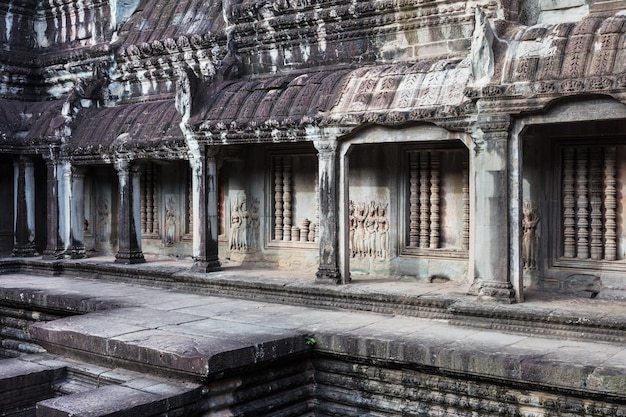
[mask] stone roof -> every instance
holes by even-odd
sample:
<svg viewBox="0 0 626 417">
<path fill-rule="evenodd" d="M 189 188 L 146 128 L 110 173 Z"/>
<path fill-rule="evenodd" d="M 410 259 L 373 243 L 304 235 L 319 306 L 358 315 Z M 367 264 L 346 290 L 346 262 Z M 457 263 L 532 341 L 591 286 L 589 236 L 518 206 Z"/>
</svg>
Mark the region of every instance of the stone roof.
<svg viewBox="0 0 626 417">
<path fill-rule="evenodd" d="M 589 17 L 579 22 L 550 25 L 521 26 L 510 37 L 506 55 L 495 59 L 499 63 L 496 74 L 482 92 L 474 92 L 478 95 L 492 97 L 504 96 L 531 99 L 538 96 L 551 96 L 555 98 L 569 95 L 584 94 L 602 94 L 621 95 L 626 85 L 626 45 L 624 35 L 626 16 L 615 15 L 608 17 Z"/>
<path fill-rule="evenodd" d="M 126 47 L 130 45 L 141 45 L 145 43 L 163 42 L 169 40 L 178 40 L 181 36 L 187 38 L 193 35 L 202 36 L 224 30 L 226 25 L 223 17 L 221 1 L 203 2 L 191 0 L 146 0 L 140 10 L 136 11 L 124 25 L 120 32 L 121 43 Z"/>
<path fill-rule="evenodd" d="M 64 119 L 61 113 L 64 100 L 59 100 L 35 102 L 27 102 L 15 100 L 0 100 L 0 141 L 2 144 L 19 145 L 28 145 L 57 140 L 57 130 L 63 123 Z"/>
<path fill-rule="evenodd" d="M 276 130 L 291 130 L 291 135 L 304 135 L 305 126 L 330 124 L 348 127 L 364 123 L 396 124 L 413 120 L 422 120 L 428 117 L 457 117 L 463 115 L 469 99 L 463 94 L 469 82 L 470 70 L 467 61 L 453 60 L 424 60 L 419 62 L 365 67 L 354 70 L 346 69 L 276 77 L 262 80 L 224 83 L 216 90 L 210 86 L 205 93 L 209 98 L 200 109 L 194 112 L 190 121 L 193 130 L 212 135 L 216 133 L 222 134 L 221 140 L 239 141 L 247 139 L 266 140 L 276 140 Z"/>
<path fill-rule="evenodd" d="M 167 152 L 186 147 L 182 132 L 180 128 L 181 116 L 177 111 L 173 100 L 166 100 L 88 109 L 81 112 L 73 124 L 74 127 L 69 145 L 70 152 L 74 154 L 96 154 L 113 151 L 134 152 L 141 153 L 145 151 L 155 152 L 151 157 L 158 157 L 159 148 Z"/>
</svg>

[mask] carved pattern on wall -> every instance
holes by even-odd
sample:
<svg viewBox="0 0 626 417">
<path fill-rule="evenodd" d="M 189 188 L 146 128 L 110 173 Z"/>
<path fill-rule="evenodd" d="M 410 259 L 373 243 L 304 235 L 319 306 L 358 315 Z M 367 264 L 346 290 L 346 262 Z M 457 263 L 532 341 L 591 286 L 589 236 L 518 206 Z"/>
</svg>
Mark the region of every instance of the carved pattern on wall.
<svg viewBox="0 0 626 417">
<path fill-rule="evenodd" d="M 538 242 L 536 232 L 537 225 L 540 219 L 539 213 L 536 207 L 529 200 L 525 200 L 523 204 L 523 218 L 522 222 L 523 230 L 523 246 L 522 250 L 523 262 L 523 267 L 524 271 L 533 271 L 537 269 L 537 264 Z"/>
<path fill-rule="evenodd" d="M 616 214 L 617 200 L 616 177 L 616 148 L 612 146 L 598 147 L 568 147 L 563 150 L 563 171 L 562 175 L 563 187 L 563 257 L 568 258 L 602 260 L 616 260 L 617 250 L 616 238 L 617 234 Z"/>
<path fill-rule="evenodd" d="M 229 250 L 233 251 L 246 252 L 258 249 L 258 240 L 260 222 L 259 209 L 260 204 L 258 199 L 253 199 L 251 207 L 248 207 L 247 198 L 244 192 L 234 201 L 231 207 L 230 218 L 229 243 Z"/>
<path fill-rule="evenodd" d="M 140 202 L 141 224 L 141 232 L 144 237 L 153 238 L 159 238 L 160 230 L 160 226 L 158 216 L 158 195 L 159 173 L 158 168 L 152 163 L 148 163 L 142 166 L 142 174 L 140 178 L 141 183 Z"/>
<path fill-rule="evenodd" d="M 372 201 L 369 204 L 365 202 L 356 202 L 351 200 L 349 208 L 349 246 L 351 257 L 367 258 L 376 258 L 384 260 L 389 258 L 389 231 L 390 225 L 388 215 L 388 203 Z"/>
<path fill-rule="evenodd" d="M 440 172 L 440 153 L 436 151 L 415 151 L 409 153 L 409 247 L 414 247 L 436 249 L 440 244 Z"/>
</svg>

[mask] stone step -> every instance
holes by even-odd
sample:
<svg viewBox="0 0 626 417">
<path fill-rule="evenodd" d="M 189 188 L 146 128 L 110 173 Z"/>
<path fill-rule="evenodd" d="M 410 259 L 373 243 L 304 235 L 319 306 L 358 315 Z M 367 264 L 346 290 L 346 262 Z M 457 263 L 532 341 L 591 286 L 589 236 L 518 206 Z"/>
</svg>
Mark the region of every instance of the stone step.
<svg viewBox="0 0 626 417">
<path fill-rule="evenodd" d="M 124 417 L 142 416 L 147 417 L 158 416 L 187 415 L 198 413 L 201 406 L 202 389 L 200 385 L 179 382 L 175 384 L 159 383 L 154 385 L 137 388 L 119 385 L 111 385 L 88 391 L 45 400 L 36 404 L 36 416 L 47 417 L 67 417 L 85 415 L 92 417 L 103 417 L 107 416 Z"/>
<path fill-rule="evenodd" d="M 2 371 L 0 375 L 0 409 L 3 415 L 28 415 L 30 411 L 34 406 L 36 402 L 50 398 L 54 396 L 54 384 L 65 377 L 66 371 L 65 366 L 47 366 L 37 363 L 22 360 L 18 358 L 0 360 Z"/>
<path fill-rule="evenodd" d="M 139 309 L 127 309 L 69 317 L 50 322 L 36 323 L 28 329 L 34 341 L 46 348 L 48 352 L 109 367 L 116 366 L 155 375 L 197 379 L 204 379 L 210 375 L 296 354 L 309 350 L 305 336 L 301 331 L 272 328 L 212 319 L 188 314 L 143 308 Z"/>
</svg>

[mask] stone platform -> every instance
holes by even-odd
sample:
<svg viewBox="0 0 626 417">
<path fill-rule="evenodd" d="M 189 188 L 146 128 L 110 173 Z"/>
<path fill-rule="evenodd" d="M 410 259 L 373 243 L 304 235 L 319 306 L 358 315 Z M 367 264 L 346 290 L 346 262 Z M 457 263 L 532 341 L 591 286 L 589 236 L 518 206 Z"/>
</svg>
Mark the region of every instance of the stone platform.
<svg viewBox="0 0 626 417">
<path fill-rule="evenodd" d="M 446 395 L 428 401 L 446 401 L 453 394 L 457 407 L 500 416 L 498 401 L 534 410 L 555 408 L 572 416 L 581 407 L 580 415 L 622 415 L 626 398 L 626 305 L 623 301 L 582 298 L 573 294 L 533 293 L 524 305 L 501 305 L 466 295 L 466 287 L 453 283 L 423 283 L 410 280 L 355 279 L 350 286 L 336 287 L 317 284 L 307 276 L 227 267 L 221 272 L 206 275 L 188 273 L 184 262 L 152 262 L 139 266 L 117 266 L 107 259 L 51 263 L 37 260 L 10 259 L 3 263 L 4 274 L 0 276 L 0 298 L 4 303 L 68 313 L 66 317 L 30 325 L 29 334 L 33 342 L 47 348 L 46 363 L 56 363 L 46 374 L 58 375 L 61 369 L 76 369 L 71 365 L 60 366 L 58 362 L 77 361 L 103 370 L 91 373 L 104 375 L 111 372 L 139 372 L 145 379 L 167 379 L 129 387 L 126 382 L 88 389 L 39 402 L 36 416 L 66 416 L 83 413 L 96 398 L 121 398 L 91 415 L 163 415 L 174 410 L 186 410 L 182 415 L 212 415 L 227 409 L 234 415 L 314 415 L 314 404 L 327 404 L 328 414 L 365 415 L 361 410 L 391 406 L 400 386 L 417 392 L 421 384 L 406 377 L 408 370 L 421 373 L 420 382 L 436 380 Z M 263 411 L 234 412 L 239 400 L 229 390 L 255 371 L 261 374 L 289 373 L 288 386 L 298 377 L 297 399 L 289 407 L 310 407 L 292 414 Z M 458 381 L 470 381 L 506 388 L 506 393 L 471 394 L 482 402 L 462 404 L 468 393 L 459 394 Z M 347 406 L 341 395 L 359 396 L 358 391 L 342 392 L 342 385 L 375 392 L 388 390 L 384 399 L 376 400 L 371 393 Z M 535 399 L 521 399 L 520 389 L 543 393 Z M 568 398 L 567 404 L 545 402 L 545 398 Z M 266 396 L 277 382 L 264 383 Z M 134 414 L 114 414 L 134 408 Z M 606 414 L 585 409 L 590 405 Z"/>
</svg>

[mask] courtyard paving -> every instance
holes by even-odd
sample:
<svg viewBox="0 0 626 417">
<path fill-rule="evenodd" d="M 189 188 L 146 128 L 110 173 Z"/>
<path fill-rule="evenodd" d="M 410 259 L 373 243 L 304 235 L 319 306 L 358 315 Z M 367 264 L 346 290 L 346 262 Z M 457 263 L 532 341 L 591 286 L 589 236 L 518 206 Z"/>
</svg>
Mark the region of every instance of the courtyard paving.
<svg viewBox="0 0 626 417">
<path fill-rule="evenodd" d="M 199 382 L 222 372 L 313 350 L 321 352 L 346 353 L 364 358 L 435 367 L 454 373 L 469 373 L 480 376 L 532 382 L 540 385 L 620 396 L 626 391 L 626 345 L 621 341 L 579 338 L 548 328 L 534 332 L 527 326 L 516 331 L 498 331 L 497 319 L 489 319 L 490 326 L 454 320 L 321 307 L 247 299 L 244 292 L 237 297 L 203 294 L 89 277 L 45 276 L 22 273 L 0 275 L 0 291 L 3 297 L 23 302 L 66 308 L 69 313 L 85 313 L 31 326 L 30 335 L 53 353 L 98 364 Z M 606 333 L 626 328 L 626 303 L 620 300 L 592 299 L 574 295 L 532 291 L 524 304 L 505 306 L 467 295 L 467 285 L 452 282 L 426 283 L 408 279 L 390 279 L 355 277 L 351 285 L 339 287 L 315 284 L 313 276 L 298 272 L 255 269 L 225 265 L 224 271 L 205 275 L 203 279 L 282 287 L 340 292 L 347 297 L 369 294 L 383 294 L 413 298 L 427 297 L 454 301 L 459 309 L 487 311 L 499 310 L 532 320 L 549 322 L 551 317 L 568 317 L 564 322 L 575 320 L 585 323 L 598 323 L 596 329 L 600 335 L 606 322 L 613 325 Z M 127 268 L 184 274 L 189 265 L 184 261 L 155 261 Z M 111 263 L 112 259 L 99 258 L 82 262 Z"/>
</svg>

